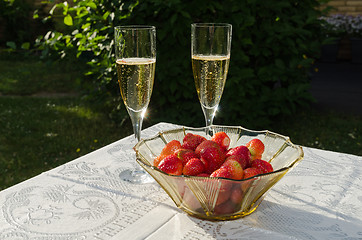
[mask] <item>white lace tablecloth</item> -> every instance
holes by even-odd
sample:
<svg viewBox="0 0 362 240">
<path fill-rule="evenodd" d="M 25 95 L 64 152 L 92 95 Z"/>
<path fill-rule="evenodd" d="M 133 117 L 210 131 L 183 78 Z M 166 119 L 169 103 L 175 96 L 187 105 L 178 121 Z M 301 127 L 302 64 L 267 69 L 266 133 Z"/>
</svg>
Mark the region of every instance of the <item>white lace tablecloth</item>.
<svg viewBox="0 0 362 240">
<path fill-rule="evenodd" d="M 135 156 L 132 146 L 136 145 L 132 135 L 84 156 L 0 192 L 0 240 L 68 240 L 109 239 L 113 240 L 144 239 L 181 239 L 185 240 L 212 239 L 362 239 L 362 157 L 304 147 L 305 156 L 301 163 L 270 190 L 258 209 L 249 216 L 234 221 L 214 222 L 202 220 L 189 216 L 177 208 L 164 191 L 156 184 L 137 185 L 121 181 L 117 176 L 122 170 L 136 165 Z M 158 132 L 175 127 L 175 124 L 161 123 L 143 131 L 142 137 L 152 136 Z"/>
</svg>

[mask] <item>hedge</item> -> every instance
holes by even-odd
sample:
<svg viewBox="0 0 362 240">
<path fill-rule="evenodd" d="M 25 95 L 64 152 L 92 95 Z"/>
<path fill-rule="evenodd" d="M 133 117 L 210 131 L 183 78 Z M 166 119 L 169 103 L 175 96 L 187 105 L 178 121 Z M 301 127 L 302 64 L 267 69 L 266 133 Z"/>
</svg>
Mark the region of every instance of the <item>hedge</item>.
<svg viewBox="0 0 362 240">
<path fill-rule="evenodd" d="M 54 54 L 62 57 L 77 58 L 88 63 L 89 69 L 86 73 L 90 93 L 106 106 L 110 106 L 115 119 L 119 120 L 121 114 L 126 114 L 121 102 L 117 86 L 113 45 L 113 27 L 119 25 L 139 24 L 155 25 L 157 29 L 157 59 L 154 89 L 149 108 L 148 121 L 154 122 L 165 121 L 194 126 L 204 126 L 204 120 L 195 89 L 191 66 L 190 45 L 190 25 L 194 22 L 226 22 L 233 25 L 231 60 L 228 76 L 218 112 L 214 120 L 214 124 L 241 125 L 251 128 L 265 127 L 280 116 L 294 114 L 300 107 L 307 106 L 313 99 L 309 92 L 310 82 L 309 74 L 312 64 L 318 56 L 323 38 L 320 25 L 320 0 L 275 0 L 271 1 L 251 0 L 227 0 L 223 1 L 209 0 L 188 1 L 174 0 L 167 1 L 161 0 L 128 1 L 108 0 L 80 0 L 69 6 L 66 2 L 57 4 L 49 16 L 62 15 L 66 27 L 61 31 L 53 30 L 40 37 L 37 42 L 44 55 Z"/>
</svg>

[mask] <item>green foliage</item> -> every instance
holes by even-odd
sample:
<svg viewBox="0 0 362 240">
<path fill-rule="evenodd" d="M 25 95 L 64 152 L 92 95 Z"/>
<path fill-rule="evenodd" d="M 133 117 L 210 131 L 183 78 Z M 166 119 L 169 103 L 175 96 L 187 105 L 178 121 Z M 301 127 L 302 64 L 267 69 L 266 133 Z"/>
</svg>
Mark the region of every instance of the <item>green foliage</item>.
<svg viewBox="0 0 362 240">
<path fill-rule="evenodd" d="M 58 20 L 61 15 L 63 19 L 64 26 L 48 32 L 44 36 L 40 36 L 36 41 L 37 46 L 41 49 L 43 56 L 51 56 L 72 59 L 76 58 L 80 61 L 86 62 L 89 67 L 83 72 L 88 76 L 89 83 L 83 85 L 93 97 L 104 104 L 113 105 L 116 109 L 120 103 L 115 80 L 116 75 L 115 71 L 113 45 L 113 29 L 115 25 L 120 24 L 121 21 L 129 16 L 132 10 L 138 3 L 137 1 L 127 1 L 127 3 L 122 3 L 116 0 L 82 0 L 74 2 L 74 6 L 70 6 L 67 2 L 58 3 L 50 10 L 50 14 L 46 19 L 52 18 Z M 116 113 L 111 116 L 118 116 Z"/>
<path fill-rule="evenodd" d="M 29 33 L 26 31 L 30 28 L 29 22 L 29 18 L 28 14 L 30 11 L 31 7 L 27 1 L 17 0 L 0 0 L 0 20 L 2 27 L 2 31 L 4 31 L 0 33 L 1 40 L 0 38 L 0 45 L 9 42 L 11 43 L 6 44 L 11 48 L 16 48 L 16 43 L 21 43 L 25 41 L 29 41 Z"/>
<path fill-rule="evenodd" d="M 309 93 L 309 81 L 308 72 L 314 60 L 319 54 L 321 35 L 319 20 L 319 0 L 294 0 L 272 1 L 242 0 L 211 1 L 207 0 L 191 1 L 174 0 L 170 1 L 154 0 L 120 2 L 115 0 L 80 0 L 70 6 L 65 2 L 56 5 L 56 9 L 52 9 L 52 14 L 58 9 L 62 14 L 66 27 L 64 31 L 51 31 L 37 41 L 47 55 L 52 49 L 63 57 L 67 56 L 76 56 L 87 61 L 90 67 L 86 74 L 93 80 L 92 87 L 98 98 L 110 104 L 120 103 L 116 82 L 115 62 L 113 48 L 113 27 L 117 25 L 142 24 L 157 26 L 157 54 L 156 75 L 153 94 L 150 105 L 150 120 L 155 121 L 166 121 L 195 126 L 204 125 L 201 109 L 199 105 L 192 75 L 190 49 L 190 24 L 194 22 L 227 22 L 233 24 L 233 36 L 230 68 L 223 96 L 220 105 L 220 111 L 215 119 L 215 123 L 243 125 L 252 128 L 264 126 L 275 116 L 295 113 L 300 106 L 307 105 L 312 99 Z"/>
</svg>

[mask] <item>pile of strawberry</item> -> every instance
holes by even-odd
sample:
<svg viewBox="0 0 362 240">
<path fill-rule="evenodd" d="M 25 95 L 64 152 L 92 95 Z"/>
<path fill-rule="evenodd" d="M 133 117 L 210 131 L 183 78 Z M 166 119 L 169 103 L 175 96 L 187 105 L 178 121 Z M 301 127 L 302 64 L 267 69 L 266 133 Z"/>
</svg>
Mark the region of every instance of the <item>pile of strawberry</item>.
<svg viewBox="0 0 362 240">
<path fill-rule="evenodd" d="M 230 140 L 229 136 L 224 132 L 218 132 L 209 140 L 202 136 L 190 133 L 186 134 L 182 143 L 177 140 L 170 141 L 162 150 L 160 155 L 154 159 L 153 165 L 166 173 L 173 175 L 182 175 L 209 177 L 220 177 L 238 180 L 245 179 L 264 173 L 272 172 L 273 168 L 270 163 L 261 159 L 265 147 L 262 141 L 256 138 L 251 140 L 244 146 L 238 146 L 233 148 L 229 148 Z"/>
</svg>

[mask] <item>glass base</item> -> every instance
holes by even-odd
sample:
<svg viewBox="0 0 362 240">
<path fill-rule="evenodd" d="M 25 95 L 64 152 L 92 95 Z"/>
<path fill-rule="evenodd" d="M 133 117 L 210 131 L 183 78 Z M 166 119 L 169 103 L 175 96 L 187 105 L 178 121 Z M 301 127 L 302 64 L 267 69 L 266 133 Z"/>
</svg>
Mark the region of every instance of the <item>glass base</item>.
<svg viewBox="0 0 362 240">
<path fill-rule="evenodd" d="M 129 183 L 137 184 L 154 183 L 155 181 L 148 173 L 143 170 L 133 169 L 129 169 L 122 171 L 119 175 L 119 177 L 124 181 L 131 182 Z"/>
</svg>

